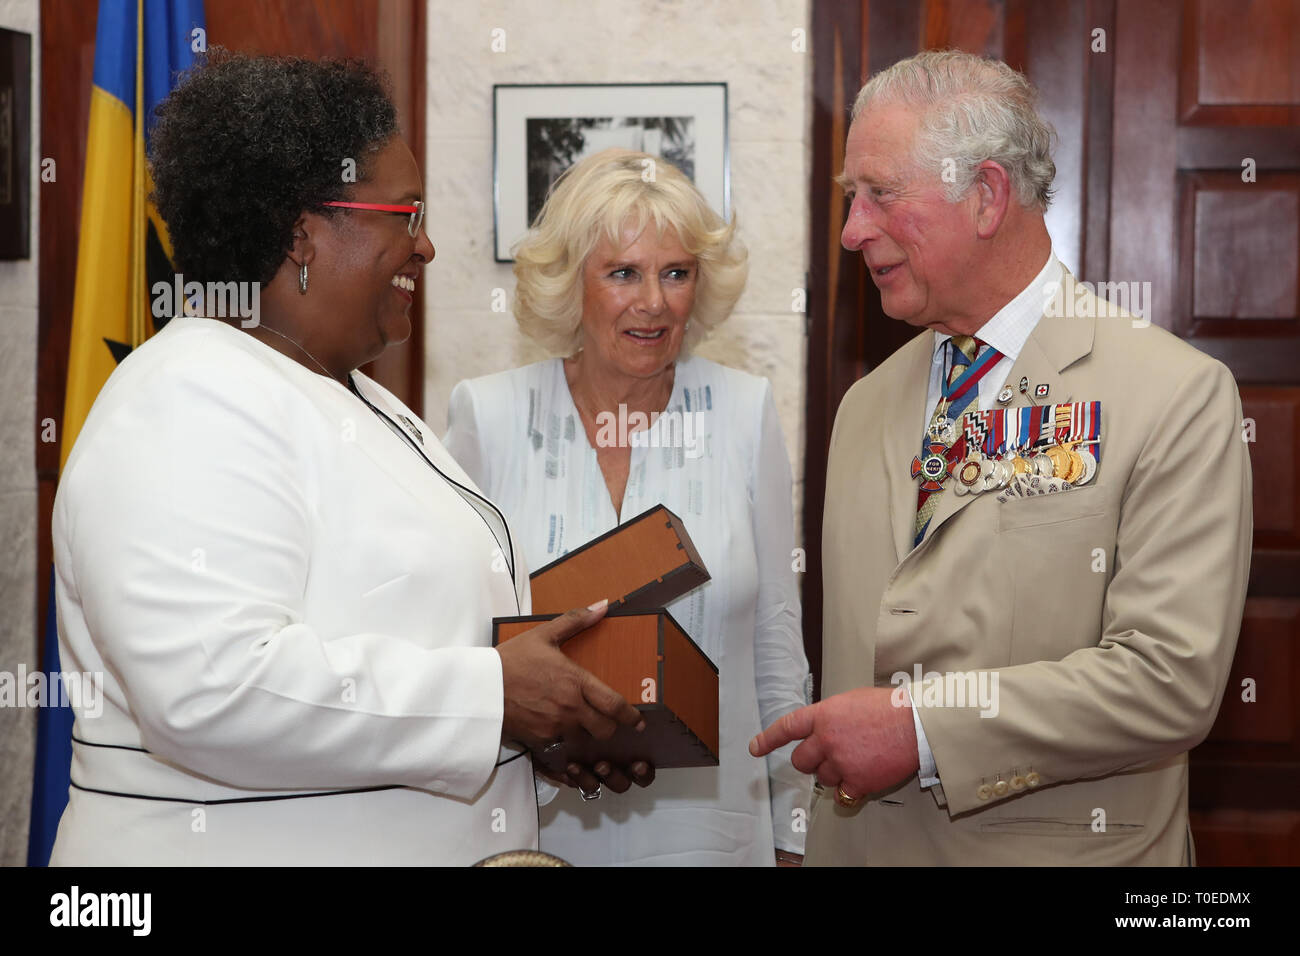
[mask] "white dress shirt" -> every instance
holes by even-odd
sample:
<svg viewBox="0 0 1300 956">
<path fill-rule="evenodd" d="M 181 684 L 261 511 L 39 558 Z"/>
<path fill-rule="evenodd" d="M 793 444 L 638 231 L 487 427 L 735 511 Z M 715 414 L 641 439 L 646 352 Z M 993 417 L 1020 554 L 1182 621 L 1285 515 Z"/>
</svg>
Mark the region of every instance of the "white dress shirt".
<svg viewBox="0 0 1300 956">
<path fill-rule="evenodd" d="M 1028 338 L 1043 316 L 1048 299 L 1045 290 L 1057 288 L 1065 275 L 1062 266 L 1052 250 L 1043 267 L 1030 283 L 981 327 L 974 335 L 987 345 L 998 350 L 1003 355 L 978 382 L 978 406 L 981 411 L 999 407 L 996 398 Z M 916 430 L 918 447 L 942 396 L 943 386 L 951 367 L 951 348 L 947 346 L 951 336 L 935 332 L 925 417 Z M 912 707 L 920 761 L 919 776 L 923 787 L 930 787 L 940 782 L 934 759 L 921 722 L 918 708 Z"/>
</svg>

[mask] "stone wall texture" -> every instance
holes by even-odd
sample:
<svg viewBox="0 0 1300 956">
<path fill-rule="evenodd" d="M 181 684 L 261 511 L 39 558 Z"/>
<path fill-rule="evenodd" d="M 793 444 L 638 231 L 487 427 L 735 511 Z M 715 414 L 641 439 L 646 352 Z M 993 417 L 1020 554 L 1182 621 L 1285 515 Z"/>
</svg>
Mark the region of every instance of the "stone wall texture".
<svg viewBox="0 0 1300 956">
<path fill-rule="evenodd" d="M 770 378 L 794 469 L 796 503 L 801 500 L 806 316 L 793 310 L 807 270 L 810 53 L 802 52 L 810 15 L 807 0 L 600 0 L 467 4 L 452 0 L 432 0 L 428 9 L 427 228 L 437 250 L 437 260 L 425 270 L 426 420 L 441 430 L 451 390 L 459 380 L 536 361 L 546 355 L 518 331 L 511 313 L 492 312 L 493 289 L 514 293 L 511 266 L 494 262 L 492 86 L 498 83 L 603 83 L 726 82 L 728 86 L 732 206 L 750 256 L 750 282 L 733 316 L 697 350 L 704 357 Z"/>
</svg>

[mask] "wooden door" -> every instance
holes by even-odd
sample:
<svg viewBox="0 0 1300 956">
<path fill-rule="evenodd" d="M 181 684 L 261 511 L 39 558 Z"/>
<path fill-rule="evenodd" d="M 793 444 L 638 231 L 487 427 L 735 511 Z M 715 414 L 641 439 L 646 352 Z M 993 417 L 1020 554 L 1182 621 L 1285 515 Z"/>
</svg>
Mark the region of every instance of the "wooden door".
<svg viewBox="0 0 1300 956">
<path fill-rule="evenodd" d="M 1150 281 L 1156 296 L 1154 320 L 1229 366 L 1239 385 L 1254 476 L 1254 545 L 1249 593 L 1236 658 L 1210 739 L 1192 753 L 1191 802 L 1200 863 L 1300 863 L 1300 516 L 1300 160 L 1300 0 L 1245 0 L 1230 5 L 1210 0 L 1125 0 L 1116 10 L 1115 78 L 1109 270 L 1113 279 Z"/>
<path fill-rule="evenodd" d="M 917 332 L 885 315 L 860 258 L 838 246 L 847 205 L 830 180 L 842 168 L 849 107 L 868 76 L 924 48 L 955 48 L 1002 59 L 1025 73 L 1040 91 L 1040 109 L 1059 132 L 1057 196 L 1047 218 L 1056 251 L 1077 276 L 1092 281 L 1148 280 L 1155 295 L 1153 320 L 1226 363 L 1240 386 L 1255 478 L 1255 544 L 1249 594 L 1236 661 L 1211 738 L 1192 753 L 1191 807 L 1200 864 L 1300 862 L 1300 535 L 1300 275 L 1300 0 L 1260 0 L 1229 4 L 1208 0 L 864 0 L 850 3 L 813 0 L 814 75 L 809 359 L 804 521 L 809 567 L 804 583 L 805 639 L 817 673 L 821 654 L 821 526 L 826 454 L 835 411 L 846 389 Z"/>
</svg>

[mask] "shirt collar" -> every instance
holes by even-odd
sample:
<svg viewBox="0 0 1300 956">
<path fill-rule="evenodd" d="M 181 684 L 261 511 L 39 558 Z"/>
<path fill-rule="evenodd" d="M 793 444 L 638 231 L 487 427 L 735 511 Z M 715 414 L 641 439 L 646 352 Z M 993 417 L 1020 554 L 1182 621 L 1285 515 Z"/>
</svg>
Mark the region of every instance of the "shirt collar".
<svg viewBox="0 0 1300 956">
<path fill-rule="evenodd" d="M 1043 315 L 1046 301 L 1044 290 L 1054 283 L 1050 288 L 1057 288 L 1063 279 L 1063 268 L 1052 249 L 1044 266 L 1025 288 L 982 326 L 975 334 L 983 342 L 993 347 L 1005 357 L 1016 360 L 1026 341 Z M 951 336 L 936 332 L 933 349 L 936 354 Z"/>
</svg>

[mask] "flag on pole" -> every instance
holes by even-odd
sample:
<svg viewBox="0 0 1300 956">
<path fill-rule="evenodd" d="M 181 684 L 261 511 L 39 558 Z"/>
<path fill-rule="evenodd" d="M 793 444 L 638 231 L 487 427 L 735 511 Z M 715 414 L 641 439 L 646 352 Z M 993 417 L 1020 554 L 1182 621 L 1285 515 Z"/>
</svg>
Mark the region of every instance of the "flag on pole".
<svg viewBox="0 0 1300 956">
<path fill-rule="evenodd" d="M 100 0 L 88 128 L 75 289 L 60 456 L 62 468 L 101 386 L 124 357 L 155 331 L 148 295 L 155 281 L 172 281 L 171 248 L 165 226 L 148 199 L 152 186 L 146 160 L 153 108 L 171 91 L 179 73 L 189 68 L 207 47 L 203 0 Z M 63 705 L 39 710 L 28 856 L 28 866 L 46 866 L 68 794 L 73 716 L 60 695 L 50 695 Z M 42 667 L 52 688 L 60 672 L 52 574 L 46 632 L 42 643 Z"/>
</svg>

